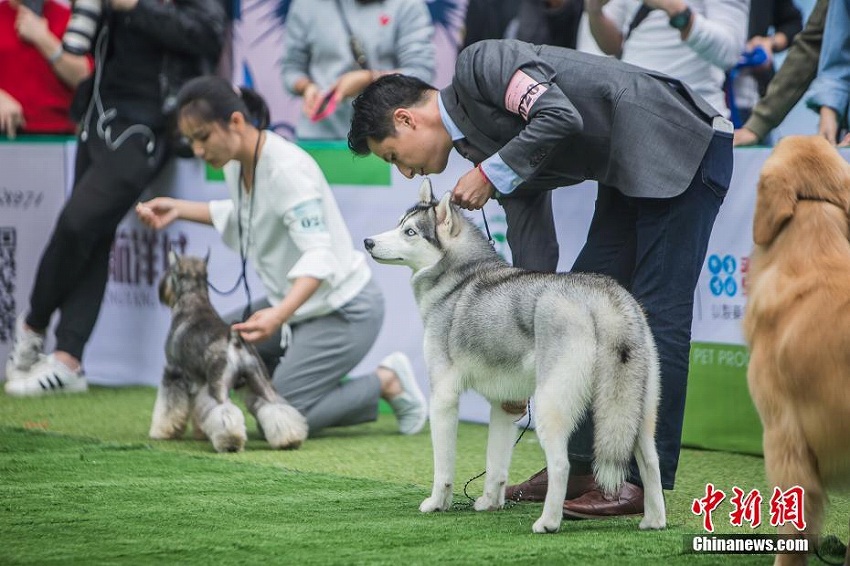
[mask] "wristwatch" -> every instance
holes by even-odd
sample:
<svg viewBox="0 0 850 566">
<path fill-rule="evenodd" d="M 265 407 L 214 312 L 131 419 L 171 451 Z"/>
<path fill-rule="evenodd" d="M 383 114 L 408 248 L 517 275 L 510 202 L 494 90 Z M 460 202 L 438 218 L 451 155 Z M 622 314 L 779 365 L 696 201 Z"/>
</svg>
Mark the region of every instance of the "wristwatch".
<svg viewBox="0 0 850 566">
<path fill-rule="evenodd" d="M 684 9 L 684 10 L 670 17 L 669 21 L 669 25 L 674 28 L 678 30 L 682 30 L 689 24 L 692 16 L 692 12 L 689 6 Z"/>
</svg>

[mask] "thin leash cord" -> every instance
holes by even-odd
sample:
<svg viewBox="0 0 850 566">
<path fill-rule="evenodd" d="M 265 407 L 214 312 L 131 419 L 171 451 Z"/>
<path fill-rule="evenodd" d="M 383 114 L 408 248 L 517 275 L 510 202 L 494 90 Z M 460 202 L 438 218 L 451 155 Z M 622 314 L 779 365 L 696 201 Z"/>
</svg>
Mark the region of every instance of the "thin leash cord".
<svg viewBox="0 0 850 566">
<path fill-rule="evenodd" d="M 476 500 L 468 494 L 468 486 L 475 480 L 485 475 L 486 473 L 486 469 L 468 480 L 465 484 L 463 490 L 463 495 L 472 503 L 455 503 L 452 507 L 468 507 Z M 514 444 L 516 446 L 530 427 L 532 417 L 530 401 L 527 405 L 527 421 Z M 507 507 L 509 502 L 512 506 L 515 502 L 505 501 Z"/>
<path fill-rule="evenodd" d="M 492 248 L 495 248 L 495 242 L 491 235 L 486 215 L 482 207 L 481 211 L 488 242 Z"/>
<path fill-rule="evenodd" d="M 252 187 L 249 199 L 247 235 L 243 243 L 242 210 L 242 188 L 238 185 L 237 196 L 237 227 L 241 268 L 241 272 L 232 288 L 226 291 L 219 290 L 208 280 L 208 285 L 212 290 L 220 295 L 229 295 L 236 291 L 241 281 L 244 288 L 247 300 L 247 304 L 243 312 L 242 321 L 246 321 L 251 312 L 252 299 L 249 285 L 247 279 L 247 255 L 252 227 L 253 215 L 254 197 L 256 190 L 256 175 L 259 153 L 259 146 L 264 133 L 260 130 L 254 150 L 252 168 Z M 243 182 L 243 172 L 240 164 L 238 182 L 240 186 Z"/>
</svg>

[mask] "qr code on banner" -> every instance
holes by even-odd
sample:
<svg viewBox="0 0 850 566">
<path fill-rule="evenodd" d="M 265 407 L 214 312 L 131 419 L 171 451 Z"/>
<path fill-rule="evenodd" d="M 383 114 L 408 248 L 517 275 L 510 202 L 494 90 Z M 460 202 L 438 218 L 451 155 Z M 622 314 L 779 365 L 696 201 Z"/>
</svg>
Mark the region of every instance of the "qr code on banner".
<svg viewBox="0 0 850 566">
<path fill-rule="evenodd" d="M 16 229 L 12 227 L 0 227 L 0 343 L 11 343 L 16 311 L 16 307 L 14 294 L 16 277 Z"/>
</svg>

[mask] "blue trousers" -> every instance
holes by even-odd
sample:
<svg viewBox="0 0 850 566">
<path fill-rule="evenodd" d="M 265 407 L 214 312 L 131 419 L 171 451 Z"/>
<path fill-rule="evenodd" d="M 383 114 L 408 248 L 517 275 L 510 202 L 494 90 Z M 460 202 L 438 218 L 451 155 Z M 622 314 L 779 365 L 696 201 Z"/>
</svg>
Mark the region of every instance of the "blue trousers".
<svg viewBox="0 0 850 566">
<path fill-rule="evenodd" d="M 730 183 L 733 162 L 731 134 L 716 132 L 690 185 L 677 197 L 662 199 L 627 197 L 615 187 L 600 184 L 594 213 L 586 242 L 571 271 L 603 273 L 613 277 L 632 293 L 645 309 L 658 348 L 661 372 L 661 399 L 657 419 L 656 442 L 660 461 L 662 484 L 665 489 L 673 489 L 679 457 L 686 393 L 694 293 L 705 257 L 713 224 Z M 519 267 L 544 271 L 555 271 L 558 262 L 557 245 L 550 242 L 555 235 L 551 207 L 540 203 L 551 198 L 550 193 L 542 193 L 528 199 L 503 199 L 508 227 L 507 239 L 512 251 L 519 250 L 514 263 Z M 590 462 L 593 454 L 593 422 L 588 413 L 568 442 L 571 462 Z M 641 484 L 633 461 L 630 481 Z"/>
</svg>

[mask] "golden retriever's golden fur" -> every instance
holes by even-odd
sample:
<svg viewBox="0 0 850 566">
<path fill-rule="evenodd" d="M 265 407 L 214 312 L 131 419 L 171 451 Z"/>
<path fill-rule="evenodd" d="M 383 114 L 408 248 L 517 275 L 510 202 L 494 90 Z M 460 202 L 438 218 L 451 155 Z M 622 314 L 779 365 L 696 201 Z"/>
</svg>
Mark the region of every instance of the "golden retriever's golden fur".
<svg viewBox="0 0 850 566">
<path fill-rule="evenodd" d="M 750 392 L 763 424 L 765 466 L 769 484 L 785 490 L 797 484 L 805 489 L 804 510 L 811 550 L 822 525 L 827 487 L 846 483 L 850 475 L 850 250 L 848 213 L 850 209 L 850 166 L 826 140 L 818 137 L 795 136 L 782 139 L 765 163 L 759 180 L 753 230 L 755 244 L 748 279 L 748 299 L 744 319 L 744 333 L 751 350 L 748 378 Z M 777 555 L 776 564 L 805 563 L 805 555 Z M 793 526 L 787 525 L 779 531 L 783 534 L 797 533 Z"/>
</svg>

